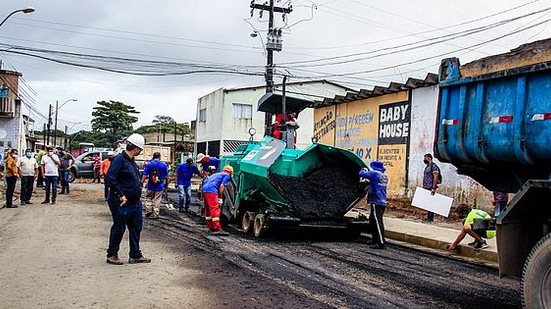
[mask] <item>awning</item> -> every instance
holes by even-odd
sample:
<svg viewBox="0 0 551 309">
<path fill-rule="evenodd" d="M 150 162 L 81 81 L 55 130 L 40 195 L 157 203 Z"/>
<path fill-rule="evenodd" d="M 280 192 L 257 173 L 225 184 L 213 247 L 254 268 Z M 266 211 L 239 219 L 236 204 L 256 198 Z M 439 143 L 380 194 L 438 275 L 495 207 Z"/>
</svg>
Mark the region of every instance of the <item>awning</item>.
<svg viewBox="0 0 551 309">
<path fill-rule="evenodd" d="M 274 93 L 266 93 L 259 99 L 258 104 L 258 111 L 264 112 L 272 114 L 278 114 L 282 113 L 282 95 Z M 289 96 L 287 94 L 286 99 L 286 113 L 293 112 L 299 113 L 303 110 L 315 102 L 311 100 L 307 100 Z"/>
</svg>

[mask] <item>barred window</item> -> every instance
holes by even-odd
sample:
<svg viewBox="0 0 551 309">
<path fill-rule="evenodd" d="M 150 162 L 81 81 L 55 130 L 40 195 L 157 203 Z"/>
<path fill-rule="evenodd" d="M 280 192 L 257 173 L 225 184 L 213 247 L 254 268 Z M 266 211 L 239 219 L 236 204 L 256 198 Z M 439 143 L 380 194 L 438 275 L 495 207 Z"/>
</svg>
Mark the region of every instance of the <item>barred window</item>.
<svg viewBox="0 0 551 309">
<path fill-rule="evenodd" d="M 206 108 L 204 108 L 199 110 L 199 122 L 206 122 L 206 112 L 207 112 Z"/>
<path fill-rule="evenodd" d="M 233 117 L 237 119 L 252 119 L 252 105 L 248 104 L 233 103 Z"/>
</svg>

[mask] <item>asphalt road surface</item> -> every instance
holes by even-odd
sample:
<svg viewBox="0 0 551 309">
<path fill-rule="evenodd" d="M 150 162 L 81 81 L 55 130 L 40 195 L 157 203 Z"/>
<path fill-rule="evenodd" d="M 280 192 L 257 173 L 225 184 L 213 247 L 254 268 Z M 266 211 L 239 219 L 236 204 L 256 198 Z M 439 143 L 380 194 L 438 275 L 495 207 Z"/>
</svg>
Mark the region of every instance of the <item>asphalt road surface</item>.
<svg viewBox="0 0 551 309">
<path fill-rule="evenodd" d="M 296 307 L 382 308 L 520 308 L 520 282 L 509 279 L 500 279 L 497 270 L 403 247 L 390 245 L 386 250 L 370 249 L 363 238 L 353 241 L 328 233 L 289 232 L 261 239 L 246 234 L 231 226 L 227 229 L 229 237 L 209 236 L 198 217 L 193 214 L 183 214 L 173 211 L 163 211 L 164 219 L 149 222 L 167 237 L 182 242 L 234 266 L 239 273 L 254 274 L 256 279 L 243 285 L 238 283 L 233 288 L 240 289 L 277 284 L 302 301 Z M 283 295 L 261 295 L 277 301 L 288 297 Z"/>
</svg>

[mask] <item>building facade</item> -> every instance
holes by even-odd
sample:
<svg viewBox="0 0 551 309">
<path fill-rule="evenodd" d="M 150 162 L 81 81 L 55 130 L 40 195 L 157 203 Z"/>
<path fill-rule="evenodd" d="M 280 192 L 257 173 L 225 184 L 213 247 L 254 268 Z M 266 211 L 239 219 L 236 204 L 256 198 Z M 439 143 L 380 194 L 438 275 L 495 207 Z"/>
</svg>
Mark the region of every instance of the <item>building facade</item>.
<svg viewBox="0 0 551 309">
<path fill-rule="evenodd" d="M 250 137 L 249 130 L 252 126 L 257 132 L 253 138 L 255 142 L 263 139 L 265 123 L 265 112 L 258 112 L 258 101 L 265 93 L 265 86 L 248 87 L 231 89 L 220 88 L 198 99 L 197 108 L 195 133 L 196 147 L 195 153 L 204 153 L 213 156 L 218 156 L 231 153 L 240 145 L 248 141 Z M 322 80 L 320 81 L 294 82 L 286 83 L 286 95 L 289 96 L 313 101 L 344 94 L 352 89 L 328 81 Z M 297 121 L 301 127 L 297 130 L 297 148 L 303 149 L 312 143 L 313 133 L 313 116 L 314 112 L 312 108 L 308 108 L 298 114 Z M 274 92 L 281 94 L 281 85 L 275 85 Z"/>
<path fill-rule="evenodd" d="M 19 80 L 21 73 L 12 71 L 0 70 L 0 88 L 2 89 L 0 93 L 0 152 L 2 155 L 9 149 L 15 148 L 21 151 L 27 146 L 25 135 L 25 126 L 22 109 L 22 102 L 19 98 L 18 88 Z"/>
<path fill-rule="evenodd" d="M 388 194 L 394 198 L 411 198 L 416 188 L 422 186 L 423 173 L 425 166 L 423 159 L 424 154 L 433 152 L 433 146 L 437 113 L 438 87 L 437 75 L 429 73 L 424 80 L 410 78 L 406 83 L 392 83 L 387 87 L 376 87 L 372 90 L 361 90 L 315 103 L 314 118 L 314 136 L 322 143 L 347 149 L 355 153 L 366 162 L 380 160 L 384 162 L 389 178 Z M 491 204 L 491 194 L 482 186 L 467 176 L 459 175 L 453 165 L 434 160 L 441 169 L 443 180 L 439 192 L 454 198 L 454 204 Z"/>
</svg>

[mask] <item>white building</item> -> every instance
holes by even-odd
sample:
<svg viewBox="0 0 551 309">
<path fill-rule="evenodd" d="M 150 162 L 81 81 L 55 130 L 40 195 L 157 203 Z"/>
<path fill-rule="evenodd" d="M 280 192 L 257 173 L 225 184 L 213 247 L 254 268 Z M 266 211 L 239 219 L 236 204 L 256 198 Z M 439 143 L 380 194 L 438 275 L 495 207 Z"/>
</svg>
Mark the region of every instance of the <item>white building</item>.
<svg viewBox="0 0 551 309">
<path fill-rule="evenodd" d="M 203 153 L 215 156 L 231 153 L 240 145 L 249 140 L 249 128 L 254 127 L 258 133 L 253 137 L 255 141 L 261 140 L 264 134 L 265 120 L 265 112 L 257 112 L 259 99 L 265 94 L 265 85 L 230 89 L 220 88 L 198 99 L 196 118 L 197 122 L 195 135 L 196 141 L 195 153 Z M 337 95 L 343 95 L 353 90 L 327 80 L 291 82 L 286 84 L 286 96 L 314 101 Z M 297 131 L 297 148 L 303 149 L 312 143 L 313 131 L 313 109 L 307 108 L 298 115 L 297 121 L 300 127 Z M 281 94 L 282 84 L 277 84 L 274 89 L 275 93 Z"/>
<path fill-rule="evenodd" d="M 14 148 L 22 151 L 27 145 L 25 134 L 25 125 L 22 112 L 22 102 L 18 97 L 18 84 L 21 73 L 4 70 L 0 70 L 0 88 L 2 93 L 0 95 L 0 154 L 3 156 L 6 150 Z"/>
</svg>

